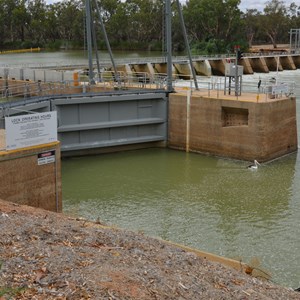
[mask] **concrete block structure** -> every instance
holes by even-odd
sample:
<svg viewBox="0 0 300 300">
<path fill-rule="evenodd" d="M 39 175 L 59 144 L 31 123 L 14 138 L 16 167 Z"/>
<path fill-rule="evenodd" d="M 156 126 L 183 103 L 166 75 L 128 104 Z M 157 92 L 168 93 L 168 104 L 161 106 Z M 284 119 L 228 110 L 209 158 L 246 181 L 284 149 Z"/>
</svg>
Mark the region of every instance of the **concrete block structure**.
<svg viewBox="0 0 300 300">
<path fill-rule="evenodd" d="M 45 80 L 45 72 L 47 72 L 43 69 L 38 69 L 33 71 L 35 71 L 35 80 L 37 81 L 44 82 Z"/>
<path fill-rule="evenodd" d="M 61 176 L 61 169 L 60 146 L 59 142 L 47 144 L 9 151 L 0 150 L 0 199 L 20 204 L 32 206 L 58 212 L 62 211 Z M 43 163 L 43 156 L 48 155 L 54 155 L 56 161 L 48 163 Z M 4 131 L 1 129 L 0 138 L 0 149 L 4 149 Z"/>
<path fill-rule="evenodd" d="M 218 98 L 212 95 L 210 97 L 195 93 L 191 97 L 189 110 L 187 104 L 187 95 L 181 93 L 176 94 L 171 94 L 169 100 L 169 131 L 168 144 L 169 148 L 184 149 L 188 148 L 191 151 L 244 160 L 252 161 L 255 159 L 261 162 L 265 162 L 292 152 L 296 151 L 298 147 L 297 138 L 296 111 L 296 99 L 293 97 L 286 97 L 279 99 L 265 99 L 261 100 L 255 99 L 254 95 L 244 95 L 237 100 L 235 97 L 226 97 Z"/>
<path fill-rule="evenodd" d="M 23 80 L 30 81 L 34 81 L 36 80 L 35 75 L 35 70 L 33 69 L 26 68 L 24 69 L 23 70 Z"/>
<path fill-rule="evenodd" d="M 23 80 L 23 69 L 17 68 L 12 68 L 10 69 L 9 70 L 9 78 L 13 80 Z"/>
</svg>

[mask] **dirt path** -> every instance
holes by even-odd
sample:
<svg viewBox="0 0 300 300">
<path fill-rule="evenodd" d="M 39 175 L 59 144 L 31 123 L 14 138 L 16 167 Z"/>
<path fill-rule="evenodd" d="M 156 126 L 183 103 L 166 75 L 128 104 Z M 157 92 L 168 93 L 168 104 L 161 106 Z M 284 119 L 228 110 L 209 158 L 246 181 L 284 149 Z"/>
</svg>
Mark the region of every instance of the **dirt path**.
<svg viewBox="0 0 300 300">
<path fill-rule="evenodd" d="M 115 299 L 214 299 L 300 299 L 300 293 L 262 281 L 222 265 L 210 262 L 192 253 L 171 245 L 163 241 L 128 231 L 106 227 L 79 219 L 72 219 L 63 215 L 0 201 L 0 300 L 7 299 Z"/>
</svg>

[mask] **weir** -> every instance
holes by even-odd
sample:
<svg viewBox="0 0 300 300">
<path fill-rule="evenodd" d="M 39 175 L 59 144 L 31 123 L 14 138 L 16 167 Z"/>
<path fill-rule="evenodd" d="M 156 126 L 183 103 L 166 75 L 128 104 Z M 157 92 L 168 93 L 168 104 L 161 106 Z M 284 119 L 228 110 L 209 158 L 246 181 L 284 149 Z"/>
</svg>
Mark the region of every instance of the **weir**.
<svg viewBox="0 0 300 300">
<path fill-rule="evenodd" d="M 38 81 L 42 82 L 71 81 L 73 80 L 74 73 L 81 69 L 81 73 L 89 67 L 81 65 L 75 65 L 69 66 L 43 66 L 43 68 L 37 66 L 27 67 L 26 68 L 17 66 L 13 67 L 0 66 L 0 78 L 8 77 L 10 79 L 17 80 Z M 233 60 L 234 56 L 229 56 L 212 57 L 202 56 L 196 56 L 192 57 L 193 63 L 193 71 L 191 68 L 188 57 L 172 57 L 172 75 L 176 78 L 190 79 L 194 70 L 197 76 L 210 76 L 214 75 L 225 76 L 225 65 L 228 60 Z M 272 71 L 296 70 L 300 68 L 300 54 L 275 54 L 261 55 L 245 54 L 238 64 L 244 66 L 244 74 L 263 73 L 268 73 Z M 163 74 L 167 74 L 167 62 L 165 58 L 154 57 L 152 58 L 140 58 L 136 60 L 132 59 L 128 60 L 115 60 L 116 68 L 118 72 L 130 76 L 133 74 L 143 73 L 148 74 L 153 77 Z M 114 73 L 114 69 L 109 61 L 101 61 L 101 67 L 105 71 Z"/>
</svg>

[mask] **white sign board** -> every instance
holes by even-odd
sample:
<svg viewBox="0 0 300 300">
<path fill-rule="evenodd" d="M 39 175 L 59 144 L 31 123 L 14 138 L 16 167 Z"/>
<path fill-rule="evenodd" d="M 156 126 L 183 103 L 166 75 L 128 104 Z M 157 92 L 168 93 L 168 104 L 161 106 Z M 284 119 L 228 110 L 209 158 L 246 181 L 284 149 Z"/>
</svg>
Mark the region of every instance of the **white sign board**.
<svg viewBox="0 0 300 300">
<path fill-rule="evenodd" d="M 53 142 L 57 141 L 57 115 L 55 111 L 53 112 L 49 112 L 32 114 L 10 117 L 5 117 L 6 139 L 6 150 L 10 150 L 28 147 L 36 145 L 44 144 Z"/>
</svg>

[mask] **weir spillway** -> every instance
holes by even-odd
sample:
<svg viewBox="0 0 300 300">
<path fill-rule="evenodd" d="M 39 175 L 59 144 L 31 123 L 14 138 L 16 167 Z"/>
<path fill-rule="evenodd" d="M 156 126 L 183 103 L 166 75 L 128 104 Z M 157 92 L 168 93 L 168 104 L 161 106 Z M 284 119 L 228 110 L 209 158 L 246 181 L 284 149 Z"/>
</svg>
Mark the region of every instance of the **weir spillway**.
<svg viewBox="0 0 300 300">
<path fill-rule="evenodd" d="M 44 82 L 73 80 L 73 75 L 72 71 L 86 70 L 89 66 L 80 64 L 73 63 L 71 64 L 50 64 L 41 66 L 32 64 L 25 67 L 20 65 L 10 66 L 0 65 L 0 78 L 7 76 L 11 79 L 20 80 L 29 80 Z M 267 73 L 272 71 L 295 70 L 300 68 L 300 54 L 296 53 L 259 54 L 244 55 L 239 61 L 239 65 L 243 65 L 244 74 L 263 73 Z M 144 57 L 146 58 L 124 59 L 116 59 L 115 62 L 117 71 L 128 76 L 137 76 L 142 77 L 144 76 L 148 78 L 167 74 L 167 59 L 164 57 Z M 218 55 L 220 56 L 195 56 L 192 58 L 194 72 L 199 76 L 211 76 L 215 75 L 224 76 L 226 63 L 230 61 L 234 60 L 234 56 Z M 193 71 L 191 68 L 188 57 L 182 56 L 176 56 L 172 58 L 172 73 L 174 78 L 191 79 Z M 113 72 L 112 63 L 108 60 L 101 60 L 100 65 L 103 72 Z"/>
</svg>

